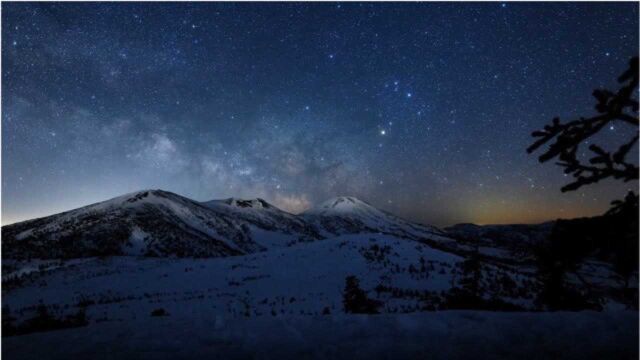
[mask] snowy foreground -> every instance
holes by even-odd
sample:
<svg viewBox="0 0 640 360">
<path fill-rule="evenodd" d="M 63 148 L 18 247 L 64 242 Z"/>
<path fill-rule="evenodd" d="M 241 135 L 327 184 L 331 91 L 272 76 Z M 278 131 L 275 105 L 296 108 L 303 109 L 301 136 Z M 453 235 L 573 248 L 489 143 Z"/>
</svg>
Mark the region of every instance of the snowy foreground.
<svg viewBox="0 0 640 360">
<path fill-rule="evenodd" d="M 497 359 L 586 359 L 638 359 L 638 313 L 634 311 L 537 313 L 501 313 L 474 311 L 441 311 L 437 312 L 390 315 L 341 315 L 243 318 L 227 318 L 210 313 L 193 317 L 189 316 L 143 317 L 130 321 L 92 324 L 87 327 L 3 338 L 2 355 L 4 359 L 230 359 L 250 358 L 261 359 Z"/>
<path fill-rule="evenodd" d="M 501 241 L 476 233 L 486 229 L 468 225 L 458 226 L 451 233 L 429 226 L 412 223 L 382 211 L 352 197 L 335 198 L 301 215 L 288 214 L 261 200 L 229 199 L 200 203 L 165 191 L 140 191 L 72 211 L 2 227 L 2 354 L 7 359 L 461 359 L 638 359 L 638 311 L 619 294 L 622 280 L 611 264 L 589 257 L 565 281 L 595 303 L 602 312 L 546 312 L 537 300 L 543 288 L 531 250 L 532 244 L 548 236 L 549 226 L 492 228 Z M 453 309 L 491 309 L 495 312 Z M 635 274 L 630 284 L 639 283 Z M 365 312 L 380 315 L 352 315 Z"/>
<path fill-rule="evenodd" d="M 384 235 L 353 235 L 243 256 L 207 259 L 148 258 L 127 257 L 91 258 L 62 261 L 33 261 L 14 265 L 15 272 L 4 272 L 7 277 L 20 276 L 20 283 L 7 282 L 3 288 L 3 304 L 18 323 L 36 315 L 38 305 L 45 305 L 56 318 L 71 315 L 82 309 L 87 313 L 88 326 L 6 337 L 2 338 L 2 355 L 7 359 L 311 359 L 506 359 L 526 357 L 540 359 L 638 359 L 638 312 L 625 310 L 622 304 L 609 301 L 602 312 L 539 312 L 437 311 L 415 312 L 432 298 L 416 298 L 409 290 L 431 289 L 435 293 L 449 289 L 461 275 L 459 265 L 462 257 L 415 242 Z M 492 295 L 527 309 L 532 308 L 535 283 L 532 269 L 484 264 L 482 286 Z M 381 315 L 352 315 L 344 313 L 342 305 L 345 276 L 356 274 L 369 296 L 381 302 Z M 374 288 L 379 284 L 397 287 L 405 293 L 376 292 Z M 510 291 L 495 285 L 506 276 L 514 281 Z M 155 309 L 164 309 L 168 316 L 150 316 Z"/>
</svg>

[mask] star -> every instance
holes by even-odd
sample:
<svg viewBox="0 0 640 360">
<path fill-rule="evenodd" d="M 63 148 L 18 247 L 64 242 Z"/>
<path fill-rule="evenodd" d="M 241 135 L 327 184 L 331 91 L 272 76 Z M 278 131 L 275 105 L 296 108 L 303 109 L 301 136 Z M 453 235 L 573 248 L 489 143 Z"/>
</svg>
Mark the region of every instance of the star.
<svg viewBox="0 0 640 360">
<path fill-rule="evenodd" d="M 517 218 L 528 222 L 549 218 L 563 205 L 567 216 L 591 216 L 608 207 L 613 195 L 625 190 L 614 182 L 587 192 L 587 199 L 599 199 L 590 209 L 559 192 L 559 186 L 571 180 L 550 164 L 547 171 L 525 152 L 532 132 L 558 115 L 568 118 L 591 114 L 593 89 L 602 87 L 615 91 L 615 77 L 624 71 L 628 55 L 637 53 L 637 6 L 631 3 L 603 4 L 601 16 L 594 16 L 589 4 L 555 4 L 552 12 L 530 4 L 501 1 L 448 7 L 430 3 L 402 4 L 353 3 L 273 4 L 273 10 L 247 3 L 247 13 L 195 3 L 165 7 L 150 2 L 122 10 L 115 4 L 89 4 L 79 8 L 63 4 L 6 4 L 4 44 L 2 143 L 14 176 L 7 179 L 6 189 L 16 188 L 18 173 L 24 176 L 24 190 L 7 196 L 7 215 L 30 213 L 30 196 L 44 199 L 35 216 L 73 205 L 62 196 L 74 192 L 76 183 L 95 195 L 91 199 L 75 196 L 73 206 L 155 185 L 198 200 L 226 196 L 278 196 L 294 203 L 295 194 L 308 196 L 309 205 L 343 193 L 354 193 L 382 206 L 390 196 L 399 211 L 429 224 L 437 217 L 443 226 L 471 220 L 468 210 L 452 203 L 475 205 L 483 189 L 496 205 L 503 198 L 522 208 L 535 192 L 537 218 Z M 602 140 L 592 142 L 613 149 L 627 127 L 613 121 L 604 127 Z M 50 185 L 56 190 L 44 197 L 34 183 L 47 174 L 56 174 Z M 529 24 L 540 32 L 532 38 L 516 12 L 522 10 Z M 437 210 L 415 210 L 428 198 L 434 209 L 447 207 L 440 219 Z M 59 171 L 66 162 L 79 164 L 77 173 Z M 564 96 L 531 96 L 546 93 L 557 88 Z M 447 31 L 437 30 L 439 20 L 448 19 Z M 263 41 L 271 33 L 275 43 Z"/>
</svg>

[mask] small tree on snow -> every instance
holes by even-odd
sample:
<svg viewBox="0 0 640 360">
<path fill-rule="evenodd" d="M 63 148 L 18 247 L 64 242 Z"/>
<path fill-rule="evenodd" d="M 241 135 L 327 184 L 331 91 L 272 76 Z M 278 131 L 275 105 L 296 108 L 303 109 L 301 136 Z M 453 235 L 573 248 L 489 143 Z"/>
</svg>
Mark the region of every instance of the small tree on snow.
<svg viewBox="0 0 640 360">
<path fill-rule="evenodd" d="M 368 298 L 364 290 L 360 289 L 359 280 L 354 276 L 347 276 L 345 279 L 345 288 L 343 294 L 343 304 L 345 312 L 350 313 L 375 314 L 379 313 L 378 308 L 381 305 L 379 301 Z"/>
<path fill-rule="evenodd" d="M 460 280 L 460 283 L 467 292 L 474 297 L 480 297 L 480 288 L 482 277 L 482 271 L 479 252 L 479 246 L 477 242 L 474 242 L 473 250 L 462 263 L 461 266 L 463 272 L 463 276 Z"/>
</svg>

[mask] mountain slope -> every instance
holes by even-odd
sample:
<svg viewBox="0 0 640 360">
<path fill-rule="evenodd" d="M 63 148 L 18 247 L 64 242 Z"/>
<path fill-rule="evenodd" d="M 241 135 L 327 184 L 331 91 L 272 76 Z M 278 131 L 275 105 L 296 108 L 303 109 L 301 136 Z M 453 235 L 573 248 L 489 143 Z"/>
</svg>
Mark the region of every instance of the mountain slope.
<svg viewBox="0 0 640 360">
<path fill-rule="evenodd" d="M 520 224 L 496 225 L 457 224 L 444 229 L 449 235 L 469 240 L 484 241 L 496 245 L 507 247 L 533 245 L 541 242 L 549 236 L 555 223 L 554 220 L 539 224 Z"/>
<path fill-rule="evenodd" d="M 451 244 L 456 243 L 439 229 L 410 222 L 380 210 L 354 197 L 343 197 L 330 200 L 300 215 L 294 215 L 281 210 L 261 199 L 246 200 L 234 198 L 199 202 L 162 190 L 146 190 L 125 195 L 95 204 L 47 217 L 4 226 L 2 230 L 3 240 L 2 245 L 3 259 L 42 259 L 124 255 L 146 256 L 219 257 L 251 253 L 350 234 L 385 234 L 401 238 Z"/>
<path fill-rule="evenodd" d="M 308 210 L 301 214 L 304 219 L 319 228 L 326 237 L 346 234 L 369 233 L 376 233 L 391 234 L 399 237 L 413 239 L 429 238 L 433 239 L 446 236 L 443 232 L 436 228 L 411 222 L 376 208 L 365 202 L 354 197 L 338 197 L 326 201 L 318 206 Z"/>
<path fill-rule="evenodd" d="M 109 200 L 59 214 L 2 227 L 2 244 L 3 258 L 70 258 L 92 256 L 120 255 L 175 256 L 221 256 L 236 255 L 261 249 L 258 245 L 252 242 L 247 233 L 247 229 L 229 215 L 216 213 L 199 203 L 172 193 L 159 190 L 146 190 L 125 195 Z"/>
<path fill-rule="evenodd" d="M 58 304 L 57 315 L 67 315 L 76 311 L 77 304 L 92 303 L 86 308 L 89 318 L 104 317 L 115 320 L 126 320 L 149 314 L 155 308 L 164 307 L 174 316 L 181 316 L 188 312 L 204 312 L 212 308 L 220 315 L 243 317 L 247 310 L 253 316 L 262 315 L 271 316 L 274 312 L 280 315 L 319 314 L 327 307 L 332 314 L 344 312 L 342 302 L 346 276 L 356 276 L 369 296 L 381 302 L 380 312 L 415 311 L 425 308 L 446 308 L 446 293 L 464 278 L 463 258 L 419 243 L 390 236 L 368 234 L 343 236 L 307 244 L 246 255 L 212 259 L 190 259 L 113 257 L 108 259 L 82 259 L 34 264 L 22 263 L 16 272 L 4 271 L 5 277 L 18 279 L 13 287 L 5 283 L 3 301 L 17 317 L 31 317 L 39 300 L 46 299 L 46 305 Z M 481 286 L 487 297 L 496 298 L 520 306 L 531 307 L 535 280 L 530 269 L 514 269 L 483 264 Z M 512 287 L 503 286 L 503 277 L 508 277 Z M 27 267 L 34 270 L 30 273 L 26 272 Z"/>
<path fill-rule="evenodd" d="M 234 198 L 220 200 L 214 200 L 201 203 L 219 214 L 232 215 L 237 221 L 241 221 L 248 226 L 251 235 L 253 240 L 265 248 L 270 248 L 287 246 L 297 242 L 307 242 L 317 240 L 323 238 L 315 227 L 309 224 L 301 218 L 280 209 L 262 199 L 258 199 L 246 200 Z"/>
</svg>

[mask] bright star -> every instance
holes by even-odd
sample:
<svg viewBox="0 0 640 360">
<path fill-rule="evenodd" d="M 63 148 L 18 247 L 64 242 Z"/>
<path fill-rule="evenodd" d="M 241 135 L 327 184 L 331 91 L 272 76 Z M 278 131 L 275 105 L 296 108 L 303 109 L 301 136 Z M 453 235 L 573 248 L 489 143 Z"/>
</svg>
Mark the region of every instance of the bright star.
<svg viewBox="0 0 640 360">
<path fill-rule="evenodd" d="M 382 129 L 380 132 L 380 134 L 384 136 L 385 134 L 386 136 L 386 130 Z"/>
</svg>

